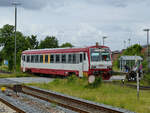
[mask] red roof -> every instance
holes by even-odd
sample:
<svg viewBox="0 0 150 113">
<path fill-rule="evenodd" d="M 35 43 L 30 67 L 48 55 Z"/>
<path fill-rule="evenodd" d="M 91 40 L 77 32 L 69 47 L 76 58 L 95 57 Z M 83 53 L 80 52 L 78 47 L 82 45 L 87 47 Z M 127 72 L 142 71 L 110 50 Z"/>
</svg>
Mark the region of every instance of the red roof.
<svg viewBox="0 0 150 113">
<path fill-rule="evenodd" d="M 52 49 L 42 49 L 30 50 L 26 50 L 21 53 L 23 54 L 41 54 L 56 53 L 67 53 L 82 52 L 86 52 L 90 49 L 88 48 L 109 48 L 105 46 L 89 46 L 91 47 L 77 48 L 58 48 L 54 49 L 56 48 Z"/>
</svg>

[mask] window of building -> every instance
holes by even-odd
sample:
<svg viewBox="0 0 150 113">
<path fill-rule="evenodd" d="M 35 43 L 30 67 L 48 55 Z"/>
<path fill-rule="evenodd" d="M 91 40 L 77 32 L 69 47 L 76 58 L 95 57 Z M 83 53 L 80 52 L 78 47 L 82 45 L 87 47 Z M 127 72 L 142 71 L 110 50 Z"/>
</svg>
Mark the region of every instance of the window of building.
<svg viewBox="0 0 150 113">
<path fill-rule="evenodd" d="M 60 55 L 58 54 L 56 54 L 56 63 L 60 63 Z"/>
<path fill-rule="evenodd" d="M 27 55 L 27 62 L 30 62 L 30 57 L 31 56 Z"/>
<path fill-rule="evenodd" d="M 62 63 L 66 63 L 66 55 L 64 53 L 62 56 Z"/>
<path fill-rule="evenodd" d="M 40 55 L 40 63 L 43 63 L 43 55 Z"/>
<path fill-rule="evenodd" d="M 48 63 L 48 55 L 45 55 L 45 63 Z"/>
<path fill-rule="evenodd" d="M 50 58 L 50 63 L 54 63 L 54 55 L 51 55 Z"/>
<path fill-rule="evenodd" d="M 38 63 L 39 61 L 39 55 L 35 55 L 35 63 Z"/>
</svg>

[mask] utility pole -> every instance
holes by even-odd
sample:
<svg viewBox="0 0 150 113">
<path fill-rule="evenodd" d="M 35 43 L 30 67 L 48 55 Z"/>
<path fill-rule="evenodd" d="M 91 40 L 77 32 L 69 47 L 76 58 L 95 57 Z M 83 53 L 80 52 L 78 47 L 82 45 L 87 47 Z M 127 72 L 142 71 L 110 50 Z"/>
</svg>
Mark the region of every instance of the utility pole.
<svg viewBox="0 0 150 113">
<path fill-rule="evenodd" d="M 16 73 L 16 37 L 17 23 L 17 6 L 21 4 L 17 2 L 13 2 L 12 4 L 15 8 L 15 44 L 14 57 L 14 70 Z"/>
<path fill-rule="evenodd" d="M 104 39 L 108 38 L 105 36 L 102 37 L 103 41 L 103 47 L 104 45 Z"/>
<path fill-rule="evenodd" d="M 147 33 L 147 56 L 148 68 L 148 72 L 150 72 L 150 56 L 149 51 L 150 53 L 149 48 L 149 33 L 150 29 L 145 29 L 142 31 L 146 31 Z"/>
</svg>

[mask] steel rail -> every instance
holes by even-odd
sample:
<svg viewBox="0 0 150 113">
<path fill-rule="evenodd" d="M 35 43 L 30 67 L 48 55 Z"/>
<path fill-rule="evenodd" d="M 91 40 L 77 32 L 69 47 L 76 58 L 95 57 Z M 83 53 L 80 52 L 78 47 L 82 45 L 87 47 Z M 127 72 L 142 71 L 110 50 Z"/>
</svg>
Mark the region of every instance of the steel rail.
<svg viewBox="0 0 150 113">
<path fill-rule="evenodd" d="M 110 82 L 105 81 L 104 83 L 112 84 L 116 85 L 125 86 L 133 88 L 135 88 L 136 90 L 137 86 L 138 85 L 130 84 L 123 83 L 125 84 L 122 83 Z M 140 85 L 139 88 L 142 90 L 150 90 L 150 86 L 144 86 Z"/>
<path fill-rule="evenodd" d="M 12 109 L 19 113 L 27 113 L 25 111 L 18 107 L 9 102 L 3 98 L 0 97 L 0 101 L 5 104 Z"/>
<path fill-rule="evenodd" d="M 81 99 L 73 98 L 75 97 L 68 96 L 54 92 L 48 91 L 33 87 L 27 86 L 22 86 L 22 90 L 24 94 L 25 93 L 29 95 L 34 96 L 41 99 L 57 104 L 60 106 L 64 107 L 68 109 L 82 113 L 102 113 L 100 112 L 105 113 L 131 113 L 130 111 L 118 108 L 112 107 L 113 106 L 102 105 L 92 102 Z"/>
</svg>

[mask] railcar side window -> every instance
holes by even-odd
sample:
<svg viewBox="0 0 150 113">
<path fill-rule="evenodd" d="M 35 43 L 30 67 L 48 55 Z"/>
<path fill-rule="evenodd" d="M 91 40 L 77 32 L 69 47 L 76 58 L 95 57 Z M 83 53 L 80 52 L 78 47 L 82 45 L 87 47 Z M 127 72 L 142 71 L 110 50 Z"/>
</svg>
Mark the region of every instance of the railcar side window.
<svg viewBox="0 0 150 113">
<path fill-rule="evenodd" d="M 76 54 L 71 55 L 73 56 L 73 62 L 75 65 L 76 61 Z"/>
<path fill-rule="evenodd" d="M 45 55 L 45 63 L 48 63 L 48 55 Z"/>
<path fill-rule="evenodd" d="M 27 62 L 30 62 L 30 56 L 28 54 L 27 58 Z"/>
<path fill-rule="evenodd" d="M 22 61 L 25 61 L 25 55 L 22 55 Z"/>
<path fill-rule="evenodd" d="M 40 55 L 40 63 L 43 63 L 43 55 Z"/>
<path fill-rule="evenodd" d="M 80 54 L 76 54 L 76 63 L 78 64 L 80 61 Z"/>
<path fill-rule="evenodd" d="M 84 60 L 86 60 L 86 53 L 84 53 Z"/>
<path fill-rule="evenodd" d="M 31 62 L 34 63 L 35 57 L 35 55 L 31 55 Z"/>
<path fill-rule="evenodd" d="M 72 54 L 69 54 L 68 57 L 68 63 L 72 63 Z"/>
<path fill-rule="evenodd" d="M 62 63 L 66 63 L 66 55 L 64 53 L 62 56 Z"/>
<path fill-rule="evenodd" d="M 35 55 L 35 63 L 38 63 L 39 61 L 39 57 L 38 56 L 40 55 Z"/>
<path fill-rule="evenodd" d="M 80 54 L 80 62 L 84 61 L 83 60 L 82 54 Z"/>
<path fill-rule="evenodd" d="M 50 63 L 54 63 L 54 55 L 51 55 L 50 58 Z"/>
<path fill-rule="evenodd" d="M 23 59 L 25 62 L 25 56 L 24 54 Z"/>
<path fill-rule="evenodd" d="M 58 54 L 56 54 L 56 63 L 60 63 L 60 55 Z"/>
</svg>

